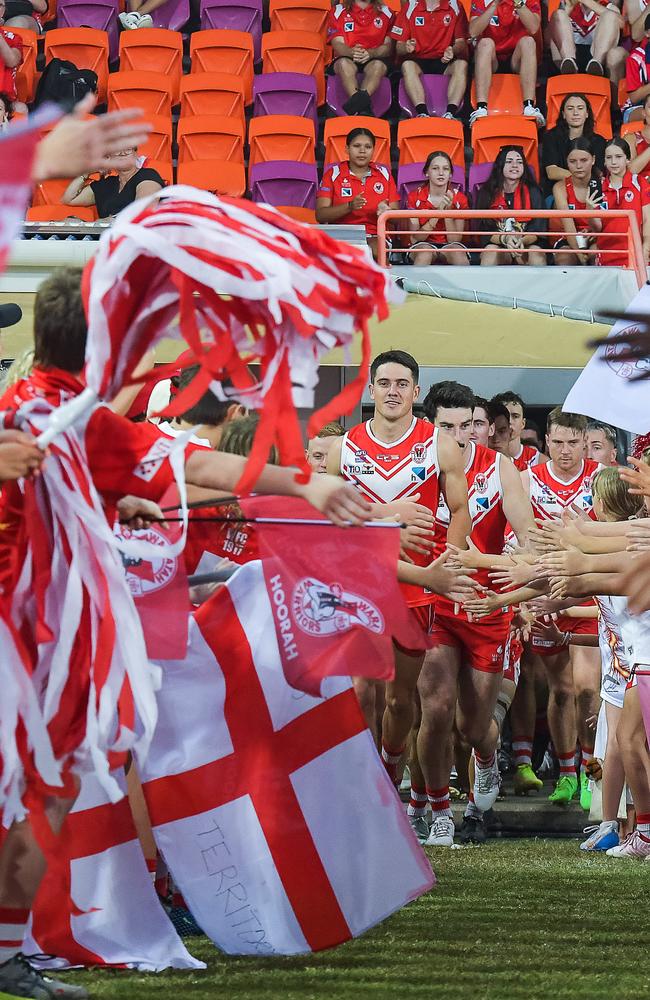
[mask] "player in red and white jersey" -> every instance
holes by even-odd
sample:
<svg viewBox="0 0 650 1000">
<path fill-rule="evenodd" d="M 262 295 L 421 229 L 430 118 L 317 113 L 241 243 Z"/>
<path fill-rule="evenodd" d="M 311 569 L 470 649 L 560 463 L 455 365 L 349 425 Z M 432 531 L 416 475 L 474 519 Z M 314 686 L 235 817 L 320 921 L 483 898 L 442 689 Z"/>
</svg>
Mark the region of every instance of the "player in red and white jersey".
<svg viewBox="0 0 650 1000">
<path fill-rule="evenodd" d="M 331 447 L 328 469 L 355 484 L 363 496 L 389 515 L 396 514 L 409 525 L 403 545 L 418 566 L 428 565 L 432 558 L 434 515 L 442 493 L 451 512 L 449 531 L 450 540 L 464 548 L 470 525 L 462 453 L 453 441 L 441 437 L 429 422 L 414 416 L 413 405 L 419 395 L 419 368 L 414 358 L 404 351 L 388 351 L 376 357 L 371 366 L 370 394 L 375 404 L 373 418 L 353 428 Z M 423 660 L 424 640 L 422 650 L 403 650 L 396 647 L 396 679 L 386 684 L 386 705 L 382 728 L 382 756 L 388 771 L 394 779 L 412 725 L 414 693 Z M 426 635 L 430 631 L 435 594 L 420 587 L 402 584 L 404 596 Z M 375 689 L 365 678 L 354 683 L 368 720 L 374 717 Z"/>
<path fill-rule="evenodd" d="M 533 465 L 546 460 L 534 446 L 521 443 L 521 435 L 525 427 L 525 421 L 524 403 L 522 397 L 512 390 L 508 390 L 493 397 L 492 403 L 500 403 L 507 408 L 510 418 L 510 439 L 508 453 L 518 471 L 523 471 Z"/>
<path fill-rule="evenodd" d="M 437 846 L 452 846 L 455 831 L 449 804 L 449 777 L 451 761 L 451 735 L 455 717 L 462 737 L 475 750 L 476 770 L 475 796 L 480 808 L 489 808 L 496 798 L 499 780 L 496 759 L 496 743 L 491 723 L 501 683 L 505 649 L 510 629 L 511 614 L 502 609 L 476 623 L 444 597 L 436 601 L 432 637 L 436 644 L 427 654 L 418 686 L 421 700 L 422 720 L 417 740 L 418 758 L 426 783 L 426 793 L 432 809 L 433 821 L 427 844 Z M 443 382 L 431 387 L 424 402 L 425 413 L 440 433 L 440 441 L 453 437 L 464 452 L 470 514 L 472 520 L 471 541 L 481 552 L 500 553 L 504 546 L 506 526 L 509 521 L 521 545 L 526 543 L 528 531 L 534 523 L 530 504 L 522 488 L 518 472 L 507 458 L 471 440 L 473 412 L 476 400 L 471 389 L 456 382 Z M 444 540 L 447 513 L 443 497 L 437 511 L 437 540 Z M 489 585 L 488 570 L 477 572 L 476 581 L 485 586 Z"/>
</svg>

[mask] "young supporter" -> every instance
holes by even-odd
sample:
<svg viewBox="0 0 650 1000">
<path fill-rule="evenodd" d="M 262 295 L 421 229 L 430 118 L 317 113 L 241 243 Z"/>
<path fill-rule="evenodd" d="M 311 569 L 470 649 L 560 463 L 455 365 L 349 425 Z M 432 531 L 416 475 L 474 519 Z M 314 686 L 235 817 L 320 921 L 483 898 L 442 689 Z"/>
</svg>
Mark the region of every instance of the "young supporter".
<svg viewBox="0 0 650 1000">
<path fill-rule="evenodd" d="M 5 6 L 4 21 L 5 26 L 12 28 L 21 28 L 43 34 L 43 16 L 48 12 L 48 5 L 47 0 L 6 0 Z"/>
<path fill-rule="evenodd" d="M 194 438 L 214 449 L 219 448 L 221 437 L 228 423 L 245 415 L 247 410 L 237 401 L 232 399 L 220 400 L 208 389 L 194 405 L 181 415 L 159 423 L 158 428 L 163 433 L 175 437 L 194 427 Z M 191 384 L 199 371 L 199 364 L 182 367 L 177 379 L 177 392 L 183 391 Z M 231 383 L 227 381 L 221 384 L 231 388 Z"/>
<path fill-rule="evenodd" d="M 509 390 L 493 396 L 492 404 L 500 403 L 504 405 L 509 413 L 510 435 L 508 454 L 517 469 L 521 471 L 540 461 L 540 454 L 536 447 L 523 444 L 521 438 L 525 426 L 524 405 L 522 397 L 513 391 Z"/>
<path fill-rule="evenodd" d="M 586 440 L 587 444 L 586 451 L 586 457 L 605 466 L 617 466 L 617 433 L 615 428 L 608 424 L 599 421 L 591 420 L 587 423 Z"/>
<path fill-rule="evenodd" d="M 545 126 L 545 118 L 535 103 L 537 76 L 537 60 L 536 37 L 540 29 L 541 20 L 539 0 L 472 0 L 469 34 L 475 43 L 475 75 L 476 107 L 470 116 L 470 125 L 488 114 L 488 97 L 493 75 L 497 71 L 519 74 L 523 99 L 523 114 L 534 119 L 539 128 Z"/>
<path fill-rule="evenodd" d="M 386 210 L 399 208 L 399 197 L 389 166 L 375 163 L 372 158 L 375 145 L 375 135 L 367 128 L 353 128 L 346 137 L 346 148 L 348 159 L 327 168 L 323 176 L 316 200 L 316 219 L 321 224 L 335 223 L 365 225 L 368 243 L 375 257 L 377 256 L 377 218 Z"/>
<path fill-rule="evenodd" d="M 555 182 L 569 176 L 569 171 L 566 163 L 570 140 L 581 138 L 589 139 L 596 162 L 596 166 L 600 171 L 604 170 L 604 154 L 606 143 L 605 138 L 594 131 L 594 119 L 592 106 L 585 94 L 571 93 L 564 97 L 561 104 L 556 125 L 545 132 L 542 140 L 541 161 L 543 176 L 547 182 Z"/>
<path fill-rule="evenodd" d="M 485 398 L 475 394 L 475 402 L 472 415 L 472 427 L 470 436 L 470 440 L 484 447 L 488 447 L 490 437 L 494 435 L 494 422 L 489 402 Z"/>
<path fill-rule="evenodd" d="M 638 43 L 642 41 L 645 33 L 645 20 L 648 12 L 646 0 L 626 0 L 625 7 L 626 18 L 629 26 L 629 34 L 633 42 Z"/>
<path fill-rule="evenodd" d="M 548 37 L 553 60 L 562 73 L 575 74 L 582 71 L 597 76 L 608 75 L 615 85 L 623 78 L 626 54 L 626 50 L 619 44 L 623 23 L 619 3 L 609 0 L 561 0 L 560 5 L 549 18 Z"/>
<path fill-rule="evenodd" d="M 345 0 L 332 7 L 329 17 L 328 30 L 328 39 L 331 44 L 334 59 L 328 70 L 338 76 L 348 97 L 343 107 L 347 115 L 372 115 L 371 97 L 390 68 L 393 45 L 390 35 L 393 19 L 392 11 L 378 0 Z M 362 76 L 361 84 L 356 81 L 359 72 Z"/>
<path fill-rule="evenodd" d="M 415 266 L 424 266 L 444 262 L 457 265 L 470 263 L 467 254 L 457 252 L 465 249 L 461 239 L 465 225 L 464 219 L 426 217 L 409 218 L 409 227 L 412 231 L 411 248 L 419 251 L 411 256 Z M 426 183 L 409 193 L 406 208 L 432 210 L 469 209 L 468 201 L 460 186 L 451 183 L 453 165 L 448 153 L 441 151 L 434 151 L 428 155 L 423 168 Z"/>
<path fill-rule="evenodd" d="M 509 210 L 542 209 L 544 205 L 542 193 L 527 162 L 521 146 L 507 145 L 500 148 L 488 179 L 481 185 L 477 197 L 477 214 L 482 209 L 500 209 Z M 478 228 L 489 231 L 495 230 L 494 235 L 484 237 L 481 258 L 481 265 L 512 264 L 542 266 L 546 263 L 545 254 L 540 251 L 540 238 L 535 234 L 546 229 L 546 220 L 542 218 L 507 218 L 501 219 L 491 219 L 479 220 Z M 495 250 L 496 246 L 504 248 L 507 252 Z"/>
<path fill-rule="evenodd" d="M 166 2 L 166 0 L 128 0 L 127 9 L 118 15 L 121 26 L 127 30 L 131 30 L 141 28 L 150 28 L 154 26 L 154 22 L 151 14 Z"/>
<path fill-rule="evenodd" d="M 86 173 L 73 178 L 62 195 L 61 203 L 75 207 L 96 207 L 99 219 L 108 218 L 117 214 L 128 205 L 137 200 L 160 191 L 166 183 L 156 170 L 132 162 L 137 150 L 132 147 L 115 153 L 113 160 L 113 170 L 99 179 L 88 182 L 90 178 Z"/>
<path fill-rule="evenodd" d="M 327 471 L 329 451 L 336 438 L 344 437 L 345 429 L 340 423 L 333 421 L 321 428 L 317 435 L 309 440 L 305 454 L 308 463 L 314 472 L 321 474 Z"/>
<path fill-rule="evenodd" d="M 639 132 L 626 132 L 625 139 L 630 149 L 631 158 L 629 166 L 630 173 L 642 176 L 647 180 L 650 175 L 650 94 L 648 94 L 643 101 L 642 107 L 643 127 Z"/>
<path fill-rule="evenodd" d="M 629 165 L 631 157 L 630 148 L 626 140 L 615 137 L 607 145 L 605 152 L 606 177 L 602 181 L 603 200 L 609 210 L 622 209 L 632 210 L 636 216 L 643 246 L 644 261 L 648 261 L 650 254 L 650 186 L 644 178 L 630 172 Z M 598 262 L 603 266 L 624 266 L 628 265 L 627 238 L 624 234 L 627 229 L 627 220 L 617 218 L 611 219 L 607 218 L 603 224 L 601 234 L 598 240 L 598 247 L 601 252 Z"/>
<path fill-rule="evenodd" d="M 650 57 L 648 53 L 648 46 L 650 42 L 650 12 L 645 17 L 643 25 L 644 33 L 639 45 L 632 50 L 627 56 L 625 70 L 626 86 L 628 97 L 628 105 L 643 107 L 646 98 L 650 95 L 650 87 L 648 71 L 650 63 Z M 635 118 L 636 114 L 630 117 Z"/>
<path fill-rule="evenodd" d="M 553 196 L 556 209 L 572 212 L 576 210 L 596 210 L 601 208 L 603 199 L 600 174 L 596 167 L 590 140 L 583 138 L 577 138 L 569 142 L 567 161 L 569 176 L 558 180 L 553 187 Z M 600 232 L 602 227 L 601 221 L 597 219 L 573 218 L 568 215 L 560 221 L 566 235 L 555 242 L 555 248 L 568 247 L 579 253 L 559 252 L 555 255 L 555 263 L 559 266 L 595 265 L 595 255 L 584 252 L 595 243 L 595 233 Z"/>
<path fill-rule="evenodd" d="M 26 114 L 28 110 L 26 105 L 17 101 L 16 77 L 18 68 L 23 61 L 23 44 L 21 38 L 5 24 L 5 0 L 0 0 L 0 29 L 0 91 L 8 96 L 14 104 L 14 110 Z"/>
<path fill-rule="evenodd" d="M 402 58 L 401 71 L 407 95 L 414 105 L 417 117 L 429 116 L 424 88 L 421 80 L 422 74 L 442 74 L 448 77 L 448 103 L 444 118 L 456 119 L 464 99 L 467 82 L 469 52 L 468 47 L 468 25 L 464 7 L 456 0 L 409 0 L 398 13 L 390 33 L 396 44 L 397 56 Z"/>
</svg>

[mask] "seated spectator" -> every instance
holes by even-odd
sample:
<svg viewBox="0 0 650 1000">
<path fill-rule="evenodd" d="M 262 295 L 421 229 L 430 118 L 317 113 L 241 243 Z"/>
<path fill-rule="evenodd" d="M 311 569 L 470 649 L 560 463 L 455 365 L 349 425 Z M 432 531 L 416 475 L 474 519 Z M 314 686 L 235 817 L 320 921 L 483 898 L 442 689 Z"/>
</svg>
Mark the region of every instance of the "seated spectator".
<svg viewBox="0 0 650 1000">
<path fill-rule="evenodd" d="M 6 130 L 14 112 L 13 103 L 8 95 L 0 92 L 0 130 Z"/>
<path fill-rule="evenodd" d="M 378 0 L 346 0 L 332 8 L 329 16 L 328 39 L 331 43 L 334 59 L 328 70 L 339 76 L 348 98 L 342 107 L 348 115 L 372 115 L 371 97 L 390 68 L 393 44 L 389 34 L 393 21 L 393 13 Z M 357 75 L 360 71 L 363 75 L 361 85 L 357 84 Z"/>
<path fill-rule="evenodd" d="M 377 217 L 389 209 L 399 208 L 399 200 L 394 180 L 388 166 L 373 162 L 372 158 L 375 145 L 375 138 L 372 132 L 365 128 L 353 128 L 346 138 L 347 160 L 329 167 L 325 170 L 317 196 L 316 205 L 316 219 L 321 225 L 334 223 L 364 225 L 369 245 L 375 257 L 377 256 Z"/>
<path fill-rule="evenodd" d="M 424 88 L 421 79 L 422 74 L 443 74 L 449 77 L 447 109 L 443 118 L 457 118 L 459 109 L 463 102 L 467 83 L 468 59 L 468 24 L 464 8 L 455 0 L 410 0 L 401 9 L 390 32 L 396 43 L 397 56 L 403 57 L 401 69 L 406 91 L 415 108 L 417 117 L 429 116 Z"/>
<path fill-rule="evenodd" d="M 477 107 L 470 116 L 470 125 L 479 118 L 488 115 L 488 97 L 493 75 L 496 71 L 519 74 L 523 98 L 523 115 L 534 118 L 539 127 L 545 126 L 545 118 L 535 104 L 537 73 L 537 54 L 535 37 L 539 30 L 541 21 L 539 0 L 472 0 L 469 28 L 470 37 L 475 40 L 475 83 Z"/>
<path fill-rule="evenodd" d="M 500 149 L 489 177 L 480 187 L 477 198 L 477 211 L 484 209 L 498 209 L 519 210 L 543 208 L 543 195 L 525 158 L 522 147 L 508 144 Z M 481 260 L 481 265 L 512 264 L 529 264 L 542 267 L 546 262 L 544 253 L 540 252 L 539 237 L 528 230 L 538 231 L 547 228 L 545 219 L 505 218 L 498 220 L 488 219 L 479 221 L 478 229 L 498 230 L 495 234 L 484 239 Z M 511 252 L 506 253 L 492 248 L 500 245 Z"/>
<path fill-rule="evenodd" d="M 648 262 L 650 243 L 650 187 L 644 178 L 630 172 L 630 148 L 626 140 L 616 137 L 606 145 L 605 158 L 606 175 L 602 182 L 603 199 L 609 210 L 621 209 L 634 211 L 642 238 L 645 261 Z M 603 266 L 628 266 L 627 237 L 627 221 L 621 218 L 610 218 L 603 223 L 601 236 L 597 239 L 599 250 L 618 251 L 618 253 L 603 253 L 598 262 Z"/>
<path fill-rule="evenodd" d="M 16 76 L 17 70 L 23 59 L 23 45 L 20 37 L 4 25 L 4 19 L 5 5 L 4 0 L 0 0 L 0 28 L 0 92 L 5 93 L 14 104 L 14 110 L 24 114 L 28 112 L 27 106 L 21 102 L 17 102 Z"/>
<path fill-rule="evenodd" d="M 631 173 L 638 174 L 650 180 L 650 94 L 647 95 L 642 105 L 643 127 L 639 132 L 630 132 L 624 135 L 630 149 L 631 157 L 629 168 Z"/>
<path fill-rule="evenodd" d="M 541 158 L 543 174 L 547 181 L 555 182 L 569 176 L 566 161 L 570 140 L 583 137 L 589 140 L 594 154 L 597 168 L 602 172 L 604 168 L 604 153 L 606 142 L 605 138 L 594 131 L 594 119 L 592 107 L 587 97 L 583 94 L 573 93 L 565 96 L 561 104 L 557 123 L 554 128 L 548 130 L 543 136 Z"/>
<path fill-rule="evenodd" d="M 629 30 L 630 36 L 633 42 L 638 43 L 643 40 L 645 29 L 645 21 L 647 14 L 647 5 L 646 0 L 626 0 L 625 7 L 626 15 L 629 26 Z"/>
<path fill-rule="evenodd" d="M 141 28 L 153 27 L 154 22 L 151 14 L 168 0 L 128 0 L 127 9 L 123 12 L 119 14 L 119 20 L 123 28 L 127 30 L 131 30 Z"/>
<path fill-rule="evenodd" d="M 114 154 L 115 171 L 89 183 L 89 175 L 82 175 L 73 179 L 65 190 L 61 200 L 63 204 L 78 207 L 89 207 L 96 206 L 98 217 L 102 219 L 114 216 L 128 205 L 139 199 L 160 191 L 165 185 L 163 178 L 154 170 L 143 165 L 143 158 L 138 158 L 135 167 L 129 166 L 125 169 L 122 165 L 125 157 L 132 157 L 136 150 L 130 148 Z"/>
<path fill-rule="evenodd" d="M 650 12 L 644 19 L 644 34 L 639 45 L 633 49 L 627 57 L 625 73 L 628 98 L 627 108 L 632 107 L 632 113 L 627 115 L 627 120 L 639 120 L 642 114 L 642 108 L 646 99 L 650 94 L 649 72 L 650 58 Z"/>
<path fill-rule="evenodd" d="M 43 15 L 47 13 L 48 7 L 47 0 L 6 0 L 4 15 L 4 23 L 6 27 L 24 28 L 41 34 L 43 30 Z"/>
<path fill-rule="evenodd" d="M 569 176 L 557 181 L 553 188 L 555 208 L 563 210 L 596 210 L 602 207 L 602 191 L 600 173 L 596 167 L 595 160 L 589 140 L 585 138 L 578 138 L 570 141 L 567 161 Z M 560 252 L 555 256 L 555 263 L 560 266 L 590 265 L 595 263 L 595 255 L 583 252 L 595 243 L 594 233 L 601 231 L 601 220 L 575 219 L 567 217 L 560 220 L 566 236 L 554 243 L 556 248 L 567 247 L 580 252 L 576 253 Z"/>
<path fill-rule="evenodd" d="M 626 50 L 618 44 L 624 23 L 620 11 L 620 2 L 611 0 L 586 0 L 579 2 L 572 0 L 561 0 L 560 6 L 550 18 L 547 35 L 553 60 L 563 74 L 583 72 L 598 76 L 607 75 L 615 85 L 624 77 Z"/>
<path fill-rule="evenodd" d="M 464 264 L 469 263 L 467 254 L 456 251 L 466 249 L 461 241 L 465 223 L 463 219 L 417 217 L 409 219 L 409 228 L 415 233 L 411 238 L 411 248 L 423 248 L 412 256 L 413 265 L 426 266 L 433 263 Z M 448 153 L 434 150 L 427 158 L 423 171 L 426 183 L 408 194 L 407 208 L 432 210 L 465 209 L 469 207 L 467 198 L 458 185 L 450 183 L 454 167 Z"/>
</svg>

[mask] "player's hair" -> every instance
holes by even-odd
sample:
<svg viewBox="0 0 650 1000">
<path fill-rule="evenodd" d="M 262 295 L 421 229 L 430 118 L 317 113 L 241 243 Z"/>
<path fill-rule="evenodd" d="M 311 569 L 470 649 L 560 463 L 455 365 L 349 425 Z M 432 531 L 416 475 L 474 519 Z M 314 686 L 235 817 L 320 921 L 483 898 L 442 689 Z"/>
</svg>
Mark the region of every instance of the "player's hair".
<svg viewBox="0 0 650 1000">
<path fill-rule="evenodd" d="M 209 389 L 193 406 L 182 414 L 180 419 L 195 425 L 201 424 L 218 428 L 225 421 L 230 407 L 237 404 L 237 400 L 231 398 L 225 401 L 217 398 Z M 201 367 L 197 364 L 182 369 L 178 378 L 178 389 L 180 393 L 189 386 Z M 222 384 L 229 387 L 233 384 L 226 380 Z"/>
<path fill-rule="evenodd" d="M 472 390 L 469 386 L 451 380 L 447 380 L 435 384 L 431 386 L 423 402 L 423 409 L 429 421 L 434 422 L 439 408 L 465 408 L 474 409 L 476 398 Z"/>
<path fill-rule="evenodd" d="M 370 6 L 380 11 L 383 5 L 383 0 L 370 0 Z M 344 0 L 344 4 L 346 11 L 350 11 L 354 5 L 355 0 Z"/>
<path fill-rule="evenodd" d="M 550 433 L 552 426 L 564 427 L 584 433 L 587 427 L 587 419 L 584 415 L 564 412 L 561 406 L 557 406 L 548 413 L 547 424 L 547 433 Z"/>
<path fill-rule="evenodd" d="M 398 364 L 409 369 L 413 377 L 414 385 L 419 384 L 419 367 L 416 361 L 411 355 L 404 351 L 391 349 L 376 356 L 372 362 L 370 368 L 370 374 L 371 382 L 374 383 L 378 368 L 383 364 L 392 363 Z"/>
<path fill-rule="evenodd" d="M 607 466 L 596 473 L 592 482 L 593 495 L 601 501 L 607 512 L 617 521 L 624 521 L 639 516 L 644 506 L 644 498 L 630 493 L 629 486 L 620 476 L 617 469 Z"/>
<path fill-rule="evenodd" d="M 523 399 L 519 394 L 511 390 L 507 390 L 497 394 L 493 398 L 493 402 L 505 404 L 506 408 L 508 403 L 515 403 L 521 406 L 523 413 L 525 406 Z"/>
<path fill-rule="evenodd" d="M 84 366 L 87 334 L 87 324 L 82 300 L 81 287 L 82 268 L 67 267 L 58 269 L 39 286 L 34 303 L 34 365 L 46 368 L 56 367 L 73 374 L 81 372 Z"/>
<path fill-rule="evenodd" d="M 605 152 L 608 147 L 613 146 L 622 150 L 626 156 L 627 160 L 631 160 L 631 152 L 629 144 L 626 139 L 616 136 L 606 143 Z"/>
<path fill-rule="evenodd" d="M 259 414 L 249 414 L 235 419 L 227 423 L 221 435 L 218 449 L 219 451 L 246 457 L 250 454 L 259 423 Z M 280 462 L 275 444 L 270 450 L 265 462 L 276 465 Z"/>
<path fill-rule="evenodd" d="M 481 396 L 474 394 L 474 408 L 482 408 L 485 412 L 491 422 L 490 416 L 489 403 L 487 399 Z"/>
<path fill-rule="evenodd" d="M 594 120 L 593 109 L 589 100 L 585 94 L 577 92 L 573 92 L 566 95 L 563 99 L 560 106 L 557 122 L 557 128 L 562 131 L 569 132 L 569 126 L 564 116 L 564 111 L 567 103 L 571 100 L 577 98 L 581 100 L 585 103 L 587 111 L 587 116 L 583 128 L 583 136 L 591 136 L 594 131 Z"/>
<path fill-rule="evenodd" d="M 370 129 L 363 127 L 355 127 L 346 135 L 346 145 L 348 146 L 357 138 L 361 136 L 365 136 L 369 138 L 374 146 L 376 142 L 376 138 Z"/>
<path fill-rule="evenodd" d="M 342 437 L 345 433 L 345 429 L 339 422 L 333 421 L 328 423 L 321 428 L 314 437 L 318 438 L 335 437 Z"/>
<path fill-rule="evenodd" d="M 437 150 L 432 152 L 428 155 L 423 168 L 423 174 L 426 176 L 431 164 L 435 158 L 440 157 L 444 158 L 447 162 L 451 173 L 453 173 L 453 164 L 451 158 L 447 152 L 441 150 Z"/>
<path fill-rule="evenodd" d="M 617 447 L 617 434 L 616 430 L 613 426 L 603 422 L 595 420 L 588 420 L 586 431 L 601 431 L 609 442 L 613 447 Z"/>
<path fill-rule="evenodd" d="M 498 416 L 503 416 L 509 423 L 510 419 L 510 414 L 505 404 L 495 397 L 489 401 L 489 408 L 488 410 L 491 423 L 495 423 Z"/>
</svg>

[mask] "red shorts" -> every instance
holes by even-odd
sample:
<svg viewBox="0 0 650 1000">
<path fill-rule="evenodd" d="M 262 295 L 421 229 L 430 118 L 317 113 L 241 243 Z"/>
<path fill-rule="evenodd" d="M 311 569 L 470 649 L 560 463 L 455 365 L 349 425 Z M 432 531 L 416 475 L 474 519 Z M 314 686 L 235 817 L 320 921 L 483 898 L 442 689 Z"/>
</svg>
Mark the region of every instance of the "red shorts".
<svg viewBox="0 0 650 1000">
<path fill-rule="evenodd" d="M 503 669 L 505 649 L 508 638 L 512 616 L 508 613 L 502 613 L 493 617 L 470 622 L 463 616 L 445 611 L 436 610 L 431 635 L 434 646 L 446 646 L 462 649 L 470 666 L 479 671 L 490 673 L 501 673 Z"/>
<path fill-rule="evenodd" d="M 556 622 L 557 628 L 562 632 L 569 632 L 582 635 L 598 635 L 598 622 L 597 618 L 575 618 L 564 615 L 558 615 Z M 546 645 L 545 641 L 533 636 L 531 640 L 532 650 L 540 656 L 546 656 L 555 655 L 568 647 Z"/>
<path fill-rule="evenodd" d="M 427 638 L 431 633 L 432 624 L 434 619 L 434 603 L 429 603 L 416 606 L 409 606 L 409 614 L 421 630 L 423 635 L 423 641 L 422 646 L 416 649 L 410 649 L 403 646 L 395 640 L 393 640 L 397 649 L 406 655 L 414 657 L 421 655 L 425 652 L 429 645 Z"/>
</svg>

